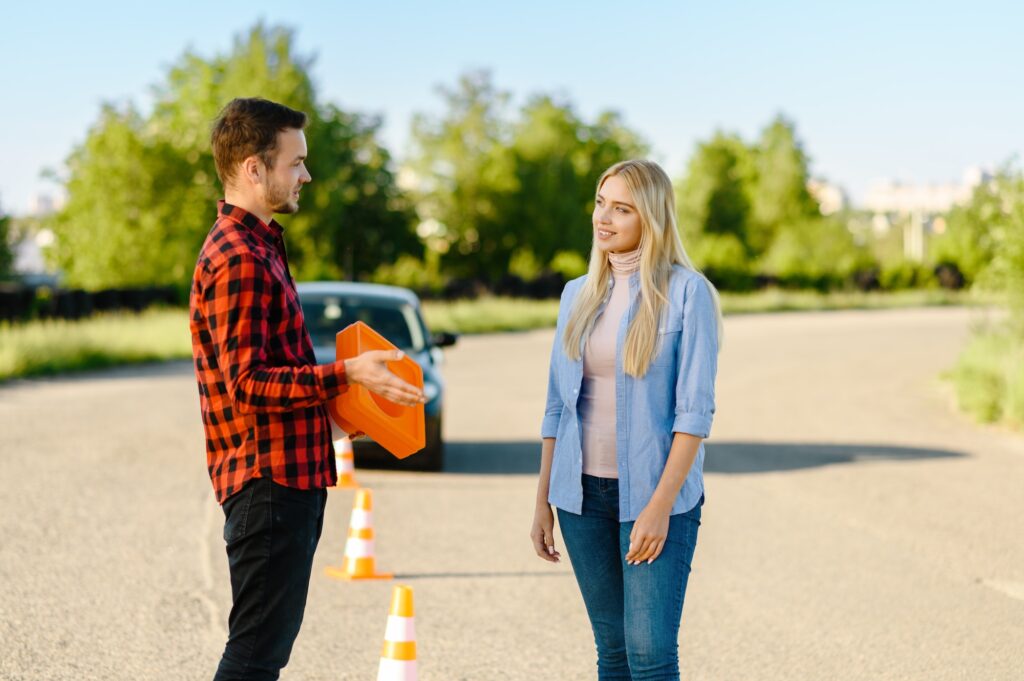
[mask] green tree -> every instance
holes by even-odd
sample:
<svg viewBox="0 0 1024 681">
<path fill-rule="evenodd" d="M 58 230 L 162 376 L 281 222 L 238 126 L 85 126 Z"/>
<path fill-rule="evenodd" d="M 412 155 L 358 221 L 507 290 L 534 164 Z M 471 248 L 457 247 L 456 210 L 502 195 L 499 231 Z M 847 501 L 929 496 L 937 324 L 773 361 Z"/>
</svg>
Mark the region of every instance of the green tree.
<svg viewBox="0 0 1024 681">
<path fill-rule="evenodd" d="M 455 88 L 437 87 L 447 109 L 440 119 L 433 119 L 421 114 L 414 117 L 412 128 L 414 151 L 408 165 L 415 182 L 417 211 L 422 224 L 429 226 L 429 233 L 421 234 L 440 252 L 442 269 L 460 276 L 483 276 L 499 268 L 506 248 L 504 238 L 494 238 L 502 219 L 501 210 L 505 195 L 515 188 L 514 166 L 509 147 L 509 129 L 503 114 L 510 95 L 496 88 L 488 71 L 463 74 Z"/>
<path fill-rule="evenodd" d="M 447 109 L 440 119 L 417 118 L 414 124 L 415 153 L 409 165 L 419 185 L 417 207 L 430 242 L 440 249 L 447 272 L 495 281 L 513 268 L 518 275 L 534 272 L 563 252 L 588 253 L 591 242 L 588 214 L 592 208 L 595 182 L 610 164 L 646 153 L 646 144 L 612 112 L 601 113 L 592 124 L 581 119 L 569 104 L 545 95 L 531 96 L 513 121 L 505 113 L 510 95 L 496 88 L 485 71 L 463 75 L 455 89 L 440 88 Z"/>
<path fill-rule="evenodd" d="M 319 104 L 309 73 L 313 59 L 296 54 L 292 31 L 259 25 L 235 39 L 231 52 L 208 59 L 186 51 L 156 89 L 156 103 L 150 117 L 143 117 L 133 106 L 106 106 L 85 140 L 70 154 L 66 165 L 68 202 L 51 222 L 57 238 L 56 259 L 71 284 L 92 288 L 159 283 L 187 287 L 199 248 L 215 216 L 214 203 L 223 194 L 215 173 L 209 141 L 210 126 L 222 107 L 234 97 L 261 96 L 307 112 L 310 155 L 307 163 L 314 180 L 305 193 L 301 212 L 281 219 L 287 231 L 292 267 L 298 278 L 317 276 L 366 276 L 385 260 L 420 248 L 411 228 L 410 213 L 389 169 L 390 156 L 375 140 L 381 121 Z"/>
<path fill-rule="evenodd" d="M 685 179 L 677 185 L 677 201 L 678 219 L 684 238 L 704 234 L 733 234 L 745 247 L 748 241 L 746 230 L 750 217 L 751 151 L 738 136 L 717 132 L 711 140 L 699 144 L 688 165 Z"/>
<path fill-rule="evenodd" d="M 551 263 L 559 252 L 570 251 L 588 255 L 592 241 L 590 214 L 593 209 L 596 182 L 605 169 L 618 161 L 643 156 L 648 147 L 637 134 L 626 127 L 615 112 L 603 112 L 594 123 L 587 123 L 578 116 L 569 103 L 560 103 L 545 94 L 528 100 L 513 128 L 511 147 L 516 179 L 513 191 L 505 194 L 506 203 L 500 230 L 508 247 L 528 248 L 542 263 Z"/>
<path fill-rule="evenodd" d="M 855 244 L 853 236 L 844 224 L 837 220 L 818 216 L 801 221 L 785 224 L 778 232 L 770 248 L 763 256 L 760 263 L 761 272 L 780 278 L 787 285 L 825 289 L 848 282 L 855 272 L 871 267 L 874 261 L 866 247 Z"/>
<path fill-rule="evenodd" d="M 13 269 L 14 257 L 12 239 L 12 218 L 0 210 L 0 280 L 10 278 L 13 274 Z"/>
<path fill-rule="evenodd" d="M 753 171 L 751 150 L 738 136 L 717 132 L 711 140 L 699 144 L 688 165 L 685 177 L 676 184 L 678 222 L 685 247 L 693 260 L 717 285 L 733 289 L 747 288 L 752 284 L 751 269 L 752 248 L 749 242 L 751 176 Z"/>
<path fill-rule="evenodd" d="M 1006 233 L 1006 225 L 1012 212 L 1014 201 L 1019 192 L 1020 175 L 1009 168 L 1005 168 L 990 182 L 983 183 L 977 186 L 966 204 L 954 207 L 948 214 L 946 231 L 932 242 L 930 250 L 931 259 L 938 263 L 951 263 L 957 266 L 968 282 L 972 283 L 982 278 L 998 253 Z"/>
<path fill-rule="evenodd" d="M 990 289 L 1007 292 L 1013 318 L 1013 329 L 1024 340 L 1024 172 L 1008 167 L 1002 171 L 988 187 L 975 192 L 975 198 L 982 210 L 968 213 L 978 216 L 980 224 L 972 230 L 984 243 L 977 251 L 988 250 L 991 254 L 976 276 L 978 284 Z M 998 197 L 997 208 L 991 201 L 992 194 Z M 970 253 L 971 258 L 978 257 L 978 252 Z M 963 225 L 961 217 L 957 223 Z"/>
<path fill-rule="evenodd" d="M 780 115 L 762 132 L 754 153 L 754 178 L 751 188 L 750 205 L 751 209 L 747 243 L 754 253 L 762 253 L 770 246 L 777 232 L 783 227 L 799 223 L 820 214 L 819 208 L 807 189 L 808 173 L 808 160 L 796 136 L 795 125 Z"/>
</svg>

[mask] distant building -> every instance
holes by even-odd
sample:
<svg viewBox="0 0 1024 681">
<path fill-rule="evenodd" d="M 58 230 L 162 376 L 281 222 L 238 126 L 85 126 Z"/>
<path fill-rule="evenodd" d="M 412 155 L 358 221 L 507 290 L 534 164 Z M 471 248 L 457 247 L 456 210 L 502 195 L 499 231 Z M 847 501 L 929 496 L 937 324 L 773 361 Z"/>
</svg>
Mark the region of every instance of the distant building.
<svg viewBox="0 0 1024 681">
<path fill-rule="evenodd" d="M 898 222 L 903 224 L 904 255 L 909 259 L 920 261 L 924 259 L 926 241 L 929 234 L 940 234 L 946 229 L 943 215 L 956 206 L 968 202 L 977 186 L 992 179 L 992 173 L 980 167 L 971 167 L 966 170 L 961 183 L 917 184 L 908 184 L 892 181 L 882 181 L 875 184 L 868 191 L 863 202 L 863 208 L 873 213 L 872 226 L 876 233 L 885 234 Z"/>
<path fill-rule="evenodd" d="M 808 181 L 807 188 L 811 195 L 819 204 L 821 214 L 826 216 L 835 214 L 845 209 L 850 204 L 846 193 L 841 187 L 823 180 L 812 180 Z"/>
<path fill-rule="evenodd" d="M 14 244 L 14 271 L 22 282 L 31 285 L 55 286 L 59 277 L 47 263 L 44 254 L 46 250 L 55 244 L 55 235 L 50 229 L 44 228 L 40 229 L 36 228 L 22 234 L 20 240 Z M 63 197 L 55 198 L 48 194 L 37 194 L 30 197 L 27 217 L 45 217 L 60 209 L 63 205 Z"/>
</svg>

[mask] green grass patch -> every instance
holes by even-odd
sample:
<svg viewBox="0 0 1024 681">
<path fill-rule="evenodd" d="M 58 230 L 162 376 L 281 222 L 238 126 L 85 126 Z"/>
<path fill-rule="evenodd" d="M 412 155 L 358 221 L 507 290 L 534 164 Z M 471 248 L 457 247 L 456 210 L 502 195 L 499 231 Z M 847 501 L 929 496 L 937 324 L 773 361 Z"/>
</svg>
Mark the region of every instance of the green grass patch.
<svg viewBox="0 0 1024 681">
<path fill-rule="evenodd" d="M 802 311 L 819 311 L 853 309 L 890 309 L 911 307 L 989 304 L 999 302 L 991 297 L 968 291 L 953 291 L 942 289 L 927 289 L 886 292 L 837 291 L 824 293 L 817 291 L 772 289 L 749 293 L 721 293 L 724 314 L 733 314 Z"/>
<path fill-rule="evenodd" d="M 0 381 L 18 377 L 38 376 L 137 363 L 161 361 L 191 357 L 191 345 L 187 311 L 173 309 L 147 311 L 141 314 L 116 314 L 100 315 L 79 321 L 47 320 L 18 324 L 0 324 Z"/>
<path fill-rule="evenodd" d="M 489 297 L 474 300 L 444 301 L 426 301 L 423 305 L 425 320 L 431 331 L 446 331 L 466 334 L 514 331 L 554 327 L 557 321 L 559 301 Z"/>
<path fill-rule="evenodd" d="M 762 313 L 792 311 L 817 311 L 851 309 L 881 309 L 926 306 L 989 304 L 996 301 L 966 291 L 930 290 L 911 290 L 899 292 L 842 292 L 822 293 L 814 291 L 794 291 L 778 289 L 769 289 L 752 293 L 721 293 L 724 314 Z M 557 321 L 558 301 L 499 298 L 482 298 L 455 302 L 431 301 L 424 302 L 424 314 L 431 331 L 448 331 L 458 333 L 482 333 L 523 330 L 553 327 Z"/>
<path fill-rule="evenodd" d="M 1013 333 L 1008 325 L 977 330 L 961 353 L 955 366 L 944 376 L 953 383 L 960 408 L 982 423 L 1001 423 L 1018 429 L 1024 426 L 1024 335 Z"/>
<path fill-rule="evenodd" d="M 117 365 L 187 358 L 191 357 L 187 310 L 161 309 L 139 314 L 109 314 L 78 321 L 49 320 L 15 324 L 0 324 L 0 380 L 101 368 Z M 749 294 L 722 293 L 723 307 L 726 314 L 763 312 L 890 308 L 929 305 L 965 305 L 994 302 L 968 293 L 931 290 L 894 293 L 823 293 L 800 291 L 767 290 Z M 515 331 L 553 327 L 557 319 L 558 301 L 498 298 L 457 301 L 425 301 L 424 314 L 431 330 L 467 334 Z"/>
</svg>

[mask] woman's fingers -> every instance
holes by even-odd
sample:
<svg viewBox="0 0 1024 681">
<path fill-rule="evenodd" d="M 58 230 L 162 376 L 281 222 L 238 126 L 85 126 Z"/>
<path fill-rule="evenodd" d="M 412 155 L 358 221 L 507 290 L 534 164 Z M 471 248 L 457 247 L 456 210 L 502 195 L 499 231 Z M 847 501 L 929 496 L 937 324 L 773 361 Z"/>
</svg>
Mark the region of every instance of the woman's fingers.
<svg viewBox="0 0 1024 681">
<path fill-rule="evenodd" d="M 631 543 L 630 549 L 626 555 L 626 559 L 627 563 L 632 564 L 636 562 L 641 554 L 646 550 L 648 544 L 652 538 L 643 532 L 639 532 L 636 537 Z"/>
<path fill-rule="evenodd" d="M 664 546 L 665 538 L 652 535 L 641 534 L 639 538 L 633 542 L 631 550 L 627 554 L 625 558 L 627 564 L 636 565 L 645 562 L 650 562 L 659 555 Z"/>
<path fill-rule="evenodd" d="M 550 562 L 559 562 L 560 555 L 554 548 L 553 535 L 551 531 L 540 527 L 535 527 L 531 535 L 535 551 L 539 557 Z"/>
<path fill-rule="evenodd" d="M 637 558 L 638 563 L 650 563 L 660 550 L 662 544 L 662 540 L 653 537 L 652 539 L 648 544 L 646 548 Z"/>
<path fill-rule="evenodd" d="M 665 540 L 662 540 L 657 543 L 652 555 L 650 557 L 647 562 L 652 563 L 655 559 L 659 557 L 664 548 L 665 544 Z"/>
<path fill-rule="evenodd" d="M 560 553 L 556 550 L 554 545 L 553 528 L 545 528 L 545 534 L 544 541 L 546 553 L 551 557 L 553 562 L 558 562 L 560 558 Z"/>
</svg>

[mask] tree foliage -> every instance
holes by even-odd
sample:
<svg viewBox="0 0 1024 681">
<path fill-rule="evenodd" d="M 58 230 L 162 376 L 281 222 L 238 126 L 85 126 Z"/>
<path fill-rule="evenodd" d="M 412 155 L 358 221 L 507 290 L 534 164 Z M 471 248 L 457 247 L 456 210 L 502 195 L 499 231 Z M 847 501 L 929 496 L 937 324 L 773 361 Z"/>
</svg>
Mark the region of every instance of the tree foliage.
<svg viewBox="0 0 1024 681">
<path fill-rule="evenodd" d="M 487 72 L 463 74 L 455 88 L 439 88 L 445 111 L 439 118 L 417 117 L 413 130 L 415 150 L 409 164 L 418 186 L 417 207 L 429 246 L 440 252 L 445 271 L 494 281 L 512 268 L 517 277 L 549 266 L 557 255 L 565 252 L 588 253 L 592 238 L 589 219 L 597 177 L 612 163 L 646 153 L 646 144 L 613 112 L 603 112 L 592 123 L 582 119 L 570 104 L 542 94 L 529 98 L 513 119 L 508 112 L 511 95 L 496 88 Z"/>
<path fill-rule="evenodd" d="M 187 286 L 199 248 L 215 217 L 215 202 L 223 194 L 215 173 L 209 139 L 211 125 L 222 107 L 234 97 L 261 96 L 306 112 L 310 119 L 306 132 L 310 154 L 307 164 L 313 178 L 298 214 L 282 218 L 296 277 L 366 275 L 382 262 L 404 252 L 419 253 L 419 244 L 411 230 L 410 210 L 395 186 L 388 153 L 376 140 L 381 121 L 319 103 L 309 72 L 313 59 L 296 54 L 291 31 L 259 25 L 236 39 L 231 52 L 208 59 L 187 51 L 155 89 L 156 103 L 147 117 L 132 106 L 105 105 L 83 142 L 74 149 L 66 161 L 67 203 L 50 221 L 57 237 L 56 260 L 70 284 L 91 288 L 148 284 Z"/>
<path fill-rule="evenodd" d="M 12 277 L 13 271 L 14 257 L 12 239 L 12 220 L 11 216 L 7 215 L 0 208 L 0 281 Z"/>
</svg>

